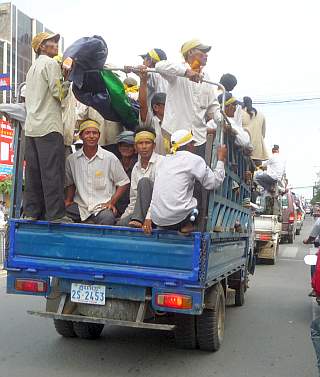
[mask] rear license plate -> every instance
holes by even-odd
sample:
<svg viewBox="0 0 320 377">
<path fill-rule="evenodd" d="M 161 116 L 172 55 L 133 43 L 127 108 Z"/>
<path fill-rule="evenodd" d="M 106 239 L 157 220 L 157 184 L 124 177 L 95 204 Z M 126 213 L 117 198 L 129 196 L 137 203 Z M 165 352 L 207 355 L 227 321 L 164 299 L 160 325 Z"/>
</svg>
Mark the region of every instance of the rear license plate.
<svg viewBox="0 0 320 377">
<path fill-rule="evenodd" d="M 97 285 L 88 285 L 84 284 L 72 283 L 71 290 L 71 301 L 74 302 L 89 304 L 100 305 L 105 305 L 105 286 Z"/>
</svg>

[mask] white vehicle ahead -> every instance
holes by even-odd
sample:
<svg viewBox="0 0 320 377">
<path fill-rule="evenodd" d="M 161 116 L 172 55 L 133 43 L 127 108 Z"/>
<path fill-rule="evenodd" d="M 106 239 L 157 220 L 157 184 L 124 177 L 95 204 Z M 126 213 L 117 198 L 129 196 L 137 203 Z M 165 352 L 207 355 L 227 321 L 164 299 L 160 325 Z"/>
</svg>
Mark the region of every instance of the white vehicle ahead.
<svg viewBox="0 0 320 377">
<path fill-rule="evenodd" d="M 260 215 L 255 217 L 254 221 L 255 225 L 255 239 L 256 241 L 255 252 L 259 259 L 264 260 L 271 264 L 275 264 L 278 252 L 281 235 L 282 224 L 279 220 L 279 215 Z"/>
</svg>

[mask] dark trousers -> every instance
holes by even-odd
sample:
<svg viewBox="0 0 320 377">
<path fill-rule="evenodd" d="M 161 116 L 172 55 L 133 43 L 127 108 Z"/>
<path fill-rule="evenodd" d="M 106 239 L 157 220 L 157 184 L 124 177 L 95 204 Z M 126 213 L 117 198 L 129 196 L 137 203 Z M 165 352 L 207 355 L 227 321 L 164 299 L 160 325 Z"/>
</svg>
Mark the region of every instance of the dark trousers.
<svg viewBox="0 0 320 377">
<path fill-rule="evenodd" d="M 201 182 L 196 181 L 194 187 L 194 192 L 193 194 L 194 196 L 197 200 L 197 208 L 199 211 L 199 217 L 200 219 L 202 215 L 203 217 L 204 208 L 203 210 L 202 205 L 204 202 L 204 198 L 202 197 L 203 189 L 201 184 L 199 183 Z M 204 162 L 205 161 L 206 149 L 206 143 L 203 144 L 199 146 L 195 146 L 194 154 L 195 154 L 203 158 Z"/>
<path fill-rule="evenodd" d="M 194 154 L 195 154 L 201 157 L 205 160 L 206 150 L 206 143 L 203 144 L 198 146 L 195 146 Z"/>
<path fill-rule="evenodd" d="M 115 223 L 115 217 L 111 209 L 104 209 L 100 211 L 95 215 L 95 214 L 92 215 L 84 221 L 83 222 L 96 224 L 99 225 L 114 225 Z M 77 203 L 73 203 L 73 204 L 66 208 L 66 212 L 67 216 L 71 218 L 74 222 L 81 223 L 82 221 L 80 215 L 79 207 Z"/>
<path fill-rule="evenodd" d="M 65 162 L 65 150 L 63 136 L 57 132 L 53 132 L 41 137 L 26 137 L 25 159 L 26 163 L 25 178 L 25 196 L 24 213 L 26 217 L 40 218 L 44 218 L 48 220 L 53 220 L 65 216 L 64 196 Z"/>
<path fill-rule="evenodd" d="M 317 363 L 319 375 L 320 375 L 320 318 L 316 318 L 311 324 L 311 339 L 313 343 L 313 344 L 317 359 Z"/>
<path fill-rule="evenodd" d="M 151 202 L 153 190 L 153 182 L 148 178 L 144 177 L 139 180 L 137 188 L 137 194 L 136 203 L 132 214 L 121 219 L 117 223 L 118 226 L 127 226 L 131 220 L 135 220 L 143 224 L 145 220 Z"/>
<path fill-rule="evenodd" d="M 180 222 L 180 223 L 167 226 L 158 226 L 159 229 L 172 230 L 181 231 L 182 228 L 188 224 L 191 223 L 190 217 L 190 213 L 185 219 Z M 196 223 L 197 222 L 193 223 L 196 224 Z"/>
</svg>

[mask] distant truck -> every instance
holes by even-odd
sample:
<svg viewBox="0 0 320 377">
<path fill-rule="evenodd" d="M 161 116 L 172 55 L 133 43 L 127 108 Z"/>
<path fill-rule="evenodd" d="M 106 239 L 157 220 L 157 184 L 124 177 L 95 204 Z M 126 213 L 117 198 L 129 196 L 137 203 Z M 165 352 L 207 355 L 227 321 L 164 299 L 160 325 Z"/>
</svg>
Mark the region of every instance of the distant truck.
<svg viewBox="0 0 320 377">
<path fill-rule="evenodd" d="M 282 225 L 279 221 L 279 215 L 259 215 L 254 218 L 255 236 L 256 243 L 255 246 L 255 251 L 259 259 L 264 261 L 270 264 L 275 264 L 277 258 L 281 236 L 281 231 Z"/>
<path fill-rule="evenodd" d="M 41 296 L 46 297 L 46 309 L 42 311 L 29 311 L 30 314 L 52 319 L 57 332 L 64 337 L 76 337 L 90 339 L 99 337 L 105 325 L 112 325 L 174 331 L 177 347 L 210 351 L 217 351 L 222 343 L 224 331 L 226 294 L 230 288 L 235 291 L 235 305 L 240 306 L 244 304 L 244 295 L 247 288 L 248 274 L 254 271 L 254 258 L 251 239 L 252 229 L 251 212 L 241 204 L 250 196 L 251 189 L 244 179 L 248 168 L 248 159 L 234 143 L 233 136 L 225 132 L 223 141 L 228 145 L 229 155 L 226 164 L 226 177 L 221 188 L 213 192 L 202 191 L 202 214 L 197 231 L 188 236 L 181 235 L 174 231 L 154 230 L 151 235 L 145 235 L 142 230 L 122 227 L 94 225 L 84 223 L 58 224 L 46 221 L 29 221 L 20 218 L 23 176 L 23 136 L 21 127 L 17 125 L 15 133 L 15 154 L 12 203 L 6 251 L 7 293 Z M 215 147 L 222 141 L 218 132 L 214 143 L 210 137 L 207 143 L 206 162 L 213 167 L 216 163 Z"/>
<path fill-rule="evenodd" d="M 276 262 L 279 246 L 281 240 L 282 220 L 281 195 L 277 194 L 274 196 L 259 196 L 256 201 L 259 207 L 259 208 L 255 213 L 254 221 L 255 237 L 255 254 L 258 258 L 258 260 L 270 264 L 275 264 Z"/>
</svg>

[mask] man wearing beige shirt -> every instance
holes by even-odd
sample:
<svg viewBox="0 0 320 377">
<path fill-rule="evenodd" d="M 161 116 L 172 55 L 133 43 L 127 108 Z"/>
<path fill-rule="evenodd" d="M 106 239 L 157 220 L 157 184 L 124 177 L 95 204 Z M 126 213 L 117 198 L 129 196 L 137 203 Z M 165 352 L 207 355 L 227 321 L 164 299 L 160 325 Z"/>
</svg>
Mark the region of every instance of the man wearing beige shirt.
<svg viewBox="0 0 320 377">
<path fill-rule="evenodd" d="M 66 164 L 66 188 L 67 193 L 65 202 L 67 214 L 76 222 L 89 222 L 101 225 L 114 225 L 117 212 L 116 206 L 118 201 L 127 189 L 129 185 L 130 181 L 119 160 L 114 154 L 103 149 L 98 144 L 100 133 L 98 123 L 90 119 L 81 123 L 80 128 L 80 137 L 83 141 L 83 148 L 68 157 Z"/>
<path fill-rule="evenodd" d="M 26 84 L 26 104 L 27 116 L 25 125 L 26 145 L 25 159 L 26 163 L 26 183 L 24 209 L 24 216 L 32 221 L 44 218 L 50 221 L 66 222 L 64 202 L 64 147 L 61 103 L 64 93 L 62 85 L 62 74 L 59 64 L 52 58 L 58 54 L 59 34 L 52 34 L 43 32 L 36 35 L 32 41 L 32 48 L 38 56 L 27 73 Z"/>
</svg>

